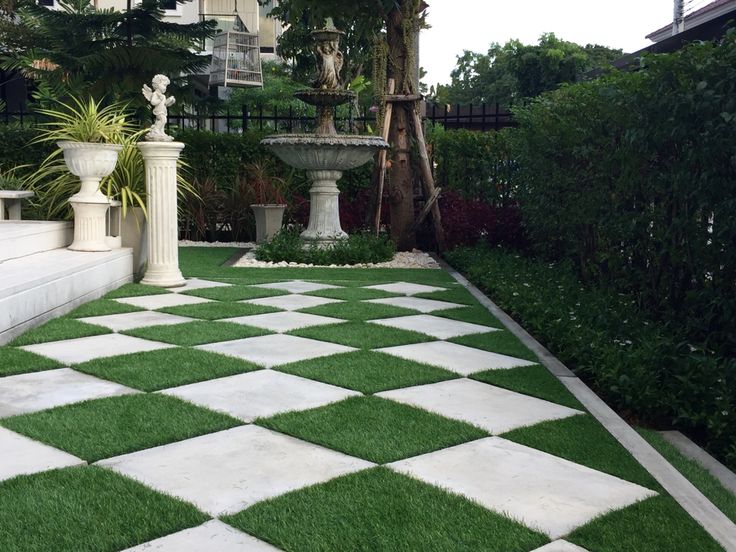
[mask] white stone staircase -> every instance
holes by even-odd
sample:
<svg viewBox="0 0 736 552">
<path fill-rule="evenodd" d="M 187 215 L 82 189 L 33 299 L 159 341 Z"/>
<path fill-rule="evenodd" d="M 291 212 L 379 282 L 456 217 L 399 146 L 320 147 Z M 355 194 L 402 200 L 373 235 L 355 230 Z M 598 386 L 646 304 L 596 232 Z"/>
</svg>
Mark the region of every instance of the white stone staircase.
<svg viewBox="0 0 736 552">
<path fill-rule="evenodd" d="M 118 248 L 111 251 L 94 253 L 71 251 L 65 248 L 72 242 L 73 224 L 65 222 L 26 221 L 0 221 L 0 346 L 28 329 L 67 312 L 85 302 L 99 297 L 133 279 L 133 263 L 132 248 Z"/>
</svg>

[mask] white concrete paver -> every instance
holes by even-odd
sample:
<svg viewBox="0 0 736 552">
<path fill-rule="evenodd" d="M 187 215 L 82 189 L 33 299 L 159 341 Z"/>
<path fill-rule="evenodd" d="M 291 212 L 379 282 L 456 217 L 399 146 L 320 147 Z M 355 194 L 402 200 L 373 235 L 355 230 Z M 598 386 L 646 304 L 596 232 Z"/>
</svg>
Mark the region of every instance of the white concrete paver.
<svg viewBox="0 0 736 552">
<path fill-rule="evenodd" d="M 543 532 L 553 539 L 560 538 L 596 517 L 612 510 L 621 508 L 655 495 L 653 491 L 617 478 L 534 449 L 517 444 L 498 437 L 490 437 L 390 464 L 391 469 L 465 496 L 485 507 L 518 520 L 529 527 Z"/>
<path fill-rule="evenodd" d="M 242 301 L 240 302 L 276 308 L 289 311 L 293 311 L 334 303 L 343 302 L 339 300 L 315 296 L 310 296 L 298 294 L 290 294 L 288 295 L 276 296 Z"/>
<path fill-rule="evenodd" d="M 21 475 L 25 475 L 60 468 L 87 464 L 84 460 L 4 428 L 0 427 L 0 481 Z"/>
<path fill-rule="evenodd" d="M 378 396 L 421 408 L 449 418 L 465 421 L 488 431 L 493 434 L 500 434 L 521 427 L 532 425 L 546 421 L 566 418 L 582 413 L 581 411 L 476 381 L 462 378 L 438 383 L 405 388 L 378 393 Z"/>
<path fill-rule="evenodd" d="M 376 351 L 385 353 L 402 358 L 447 369 L 466 376 L 478 372 L 491 369 L 506 369 L 532 365 L 536 363 L 525 360 L 442 341 L 431 342 L 376 349 Z"/>
<path fill-rule="evenodd" d="M 563 540 L 556 540 L 540 548 L 536 549 L 531 552 L 589 552 L 583 548 Z"/>
<path fill-rule="evenodd" d="M 398 282 L 396 283 L 384 284 L 365 286 L 368 289 L 373 289 L 404 295 L 413 295 L 421 293 L 428 293 L 440 291 L 446 291 L 446 288 L 405 282 Z"/>
<path fill-rule="evenodd" d="M 255 503 L 294 490 L 374 466 L 374 464 L 253 425 L 248 425 L 105 460 L 98 463 L 156 489 L 188 501 L 213 516 L 236 513 Z"/>
<path fill-rule="evenodd" d="M 161 349 L 172 348 L 173 345 L 166 344 L 129 336 L 117 334 L 106 334 L 97 336 L 85 337 L 62 341 L 44 343 L 20 347 L 27 351 L 51 358 L 63 364 L 76 364 L 100 358 Z"/>
<path fill-rule="evenodd" d="M 277 312 L 257 315 L 253 315 L 224 319 L 223 322 L 229 322 L 261 328 L 276 332 L 282 333 L 298 329 L 330 324 L 346 323 L 344 319 L 335 318 L 297 312 L 285 311 L 287 312 Z"/>
<path fill-rule="evenodd" d="M 197 348 L 243 359 L 268 368 L 294 362 L 353 351 L 357 350 L 351 347 L 288 335 L 277 334 L 197 346 Z"/>
<path fill-rule="evenodd" d="M 436 311 L 466 307 L 466 305 L 443 301 L 412 297 L 392 297 L 386 298 L 367 300 L 364 302 L 381 304 L 399 307 L 415 310 L 424 313 L 428 313 Z"/>
<path fill-rule="evenodd" d="M 314 408 L 342 400 L 361 393 L 271 370 L 261 370 L 187 385 L 160 391 L 162 393 L 176 397 L 203 407 L 222 412 L 245 421 L 250 422 L 259 417 L 265 417 L 284 412 Z"/>
<path fill-rule="evenodd" d="M 274 552 L 279 550 L 271 545 L 238 530 L 218 520 L 211 520 L 197 527 L 185 530 L 127 549 L 121 552 Z"/>
<path fill-rule="evenodd" d="M 116 299 L 119 302 L 150 310 L 154 310 L 171 307 L 200 304 L 210 302 L 211 300 L 203 298 L 175 293 L 168 293 L 166 294 L 161 294 L 135 297 Z"/>
<path fill-rule="evenodd" d="M 498 331 L 498 329 L 492 327 L 449 319 L 425 314 L 420 315 L 404 316 L 400 317 L 375 320 L 368 321 L 371 323 L 423 333 L 439 339 L 448 339 L 460 336 Z"/>
<path fill-rule="evenodd" d="M 297 294 L 301 293 L 305 293 L 327 289 L 333 289 L 341 287 L 341 286 L 296 280 L 256 285 L 252 287 L 259 287 L 269 289 L 275 289 Z"/>
<path fill-rule="evenodd" d="M 196 290 L 223 287 L 229 287 L 233 285 L 231 284 L 200 279 L 196 278 L 187 279 L 184 286 L 173 288 L 167 288 L 170 292 L 179 293 Z"/>
<path fill-rule="evenodd" d="M 19 375 L 0 378 L 0 418 L 34 412 L 81 401 L 106 397 L 137 393 L 134 389 L 77 372 L 68 368 Z"/>
<path fill-rule="evenodd" d="M 80 321 L 87 323 L 106 327 L 117 332 L 138 328 L 162 325 L 174 325 L 193 321 L 196 319 L 164 313 L 149 311 L 127 313 L 81 318 Z"/>
</svg>

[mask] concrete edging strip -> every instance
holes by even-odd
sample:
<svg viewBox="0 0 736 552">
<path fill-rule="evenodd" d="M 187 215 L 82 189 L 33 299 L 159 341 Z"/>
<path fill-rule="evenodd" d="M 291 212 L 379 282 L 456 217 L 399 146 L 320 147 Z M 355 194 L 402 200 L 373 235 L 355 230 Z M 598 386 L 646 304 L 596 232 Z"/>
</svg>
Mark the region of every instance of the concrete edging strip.
<svg viewBox="0 0 736 552">
<path fill-rule="evenodd" d="M 661 431 L 660 434 L 684 456 L 697 463 L 719 481 L 723 487 L 736 494 L 736 475 L 734 473 L 679 431 Z"/>
<path fill-rule="evenodd" d="M 513 334 L 526 346 L 538 355 L 543 365 L 562 382 L 565 386 L 589 411 L 632 455 L 693 518 L 728 552 L 736 552 L 736 525 L 660 454 L 640 435 L 620 417 L 571 371 L 508 315 L 463 276 L 442 259 L 435 257 L 442 268 L 464 287 Z"/>
</svg>

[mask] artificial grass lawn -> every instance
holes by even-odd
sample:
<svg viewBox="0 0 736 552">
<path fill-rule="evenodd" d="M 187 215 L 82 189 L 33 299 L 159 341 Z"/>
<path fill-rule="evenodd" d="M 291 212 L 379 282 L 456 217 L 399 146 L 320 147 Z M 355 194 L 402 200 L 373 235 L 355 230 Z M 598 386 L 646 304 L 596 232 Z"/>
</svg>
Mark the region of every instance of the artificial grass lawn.
<svg viewBox="0 0 736 552">
<path fill-rule="evenodd" d="M 217 342 L 234 340 L 264 335 L 270 332 L 261 329 L 235 323 L 214 321 L 197 321 L 180 324 L 155 326 L 129 330 L 123 333 L 127 335 L 182 346 L 192 346 Z"/>
<path fill-rule="evenodd" d="M 149 392 L 261 369 L 261 367 L 243 360 L 196 349 L 182 348 L 175 348 L 103 358 L 90 361 L 75 366 L 75 370 L 125 385 L 137 389 Z"/>
<path fill-rule="evenodd" d="M 599 552 L 723 552 L 723 548 L 714 541 L 696 521 L 692 518 L 669 496 L 653 497 L 624 509 L 613 512 L 596 519 L 575 531 L 565 539 L 588 550 Z"/>
<path fill-rule="evenodd" d="M 315 296 L 348 301 L 361 301 L 375 299 L 395 297 L 400 295 L 376 289 L 369 289 L 358 287 L 350 287 L 348 288 L 335 288 L 319 290 L 307 293 L 305 294 Z"/>
<path fill-rule="evenodd" d="M 460 497 L 384 468 L 376 468 L 356 473 L 259 503 L 238 514 L 223 519 L 231 525 L 292 552 L 324 552 L 340 550 L 360 552 L 401 551 L 443 552 L 451 551 L 528 552 L 548 542 L 546 537 Z"/>
<path fill-rule="evenodd" d="M 370 394 L 393 389 L 426 384 L 457 378 L 456 374 L 443 369 L 403 359 L 377 352 L 361 350 L 348 353 L 308 360 L 277 367 L 277 370 L 314 380 Z"/>
<path fill-rule="evenodd" d="M 224 302 L 219 301 L 214 302 L 163 308 L 158 311 L 162 312 L 182 316 L 207 320 L 216 320 L 220 319 L 277 312 L 279 310 L 271 307 L 246 303 L 234 302 Z"/>
<path fill-rule="evenodd" d="M 474 334 L 453 338 L 448 341 L 479 349 L 524 359 L 534 362 L 539 362 L 538 357 L 532 352 L 515 336 L 507 330 L 503 330 L 480 334 Z"/>
<path fill-rule="evenodd" d="M 319 315 L 359 321 L 419 314 L 418 311 L 401 307 L 381 304 L 352 301 L 347 301 L 343 303 L 335 303 L 322 305 L 303 310 L 302 312 Z"/>
<path fill-rule="evenodd" d="M 87 401 L 5 419 L 0 422 L 4 427 L 68 452 L 91 463 L 100 460 L 242 425 L 239 421 L 222 414 L 195 406 L 170 396 L 158 394 L 134 394 Z"/>
<path fill-rule="evenodd" d="M 145 310 L 137 307 L 110 299 L 99 299 L 80 306 L 66 316 L 70 318 L 76 318 L 100 316 L 127 313 Z"/>
<path fill-rule="evenodd" d="M 73 339 L 78 338 L 112 333 L 110 329 L 100 326 L 84 323 L 74 319 L 64 317 L 51 320 L 39 327 L 32 329 L 13 340 L 10 344 L 12 346 L 19 346 Z"/>
<path fill-rule="evenodd" d="M 289 293 L 281 290 L 266 288 L 234 285 L 225 287 L 207 288 L 185 292 L 186 295 L 190 295 L 218 301 L 231 302 L 275 296 L 288 294 Z"/>
<path fill-rule="evenodd" d="M 159 287 L 130 283 L 132 284 L 126 284 L 115 290 L 105 295 L 104 298 L 108 299 L 125 298 L 150 295 L 172 293 Z"/>
<path fill-rule="evenodd" d="M 618 477 L 658 492 L 663 492 L 660 486 L 648 472 L 617 442 L 613 436 L 590 415 L 584 414 L 564 419 L 545 422 L 533 426 L 516 429 L 501 436 L 504 438 Z M 642 548 L 633 548 L 637 550 L 649 550 Z"/>
<path fill-rule="evenodd" d="M 350 321 L 345 323 L 320 326 L 295 330 L 289 333 L 293 335 L 365 349 L 370 349 L 395 346 L 421 342 L 432 341 L 432 337 L 421 333 L 383 326 L 360 321 Z"/>
<path fill-rule="evenodd" d="M 18 374 L 47 370 L 61 367 L 62 365 L 51 359 L 26 351 L 9 347 L 0 347 L 0 377 Z"/>
<path fill-rule="evenodd" d="M 485 431 L 460 421 L 451 420 L 423 410 L 377 397 L 353 397 L 337 403 L 305 411 L 286 413 L 255 421 L 259 425 L 377 463 L 386 463 L 456 445 L 488 436 Z"/>
<path fill-rule="evenodd" d="M 486 309 L 480 306 L 471 306 L 464 308 L 455 308 L 431 312 L 432 315 L 470 323 L 478 324 L 495 328 L 504 329 L 504 327 L 499 320 Z"/>
<path fill-rule="evenodd" d="M 698 463 L 686 457 L 656 431 L 644 429 L 638 429 L 639 433 L 661 454 L 731 520 L 736 524 L 736 496 L 726 488 L 722 486 L 720 482 Z"/>
<path fill-rule="evenodd" d="M 451 302 L 474 306 L 478 304 L 475 298 L 463 287 L 456 284 L 451 287 L 445 286 L 450 288 L 445 291 L 440 291 L 415 294 L 414 297 Z"/>
<path fill-rule="evenodd" d="M 537 365 L 501 370 L 490 370 L 474 374 L 468 377 L 482 382 L 546 400 L 562 405 L 581 410 L 585 409 L 574 396 L 566 389 L 562 383 L 543 366 Z"/>
<path fill-rule="evenodd" d="M 201 524 L 209 519 L 189 504 L 156 492 L 132 480 L 97 467 L 63 469 L 10 479 L 0 484 L 0 550 L 8 552 L 115 552 L 175 532 Z"/>
</svg>

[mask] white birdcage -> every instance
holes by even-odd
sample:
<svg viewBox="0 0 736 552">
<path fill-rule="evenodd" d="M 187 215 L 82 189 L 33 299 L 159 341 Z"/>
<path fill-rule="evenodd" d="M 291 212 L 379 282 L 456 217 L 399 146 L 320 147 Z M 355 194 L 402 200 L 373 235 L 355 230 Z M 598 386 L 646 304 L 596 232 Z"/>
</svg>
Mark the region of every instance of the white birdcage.
<svg viewBox="0 0 736 552">
<path fill-rule="evenodd" d="M 259 43 L 258 34 L 250 33 L 236 11 L 232 28 L 215 36 L 213 47 L 209 81 L 209 86 L 240 87 L 258 87 L 263 85 Z"/>
</svg>

